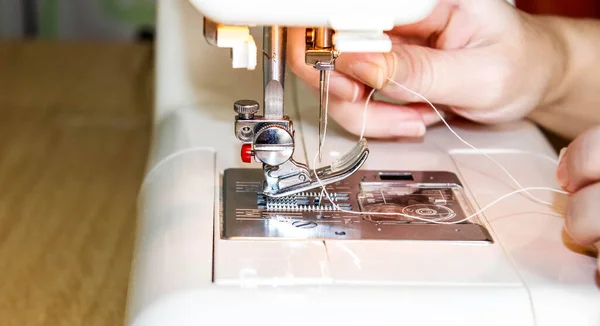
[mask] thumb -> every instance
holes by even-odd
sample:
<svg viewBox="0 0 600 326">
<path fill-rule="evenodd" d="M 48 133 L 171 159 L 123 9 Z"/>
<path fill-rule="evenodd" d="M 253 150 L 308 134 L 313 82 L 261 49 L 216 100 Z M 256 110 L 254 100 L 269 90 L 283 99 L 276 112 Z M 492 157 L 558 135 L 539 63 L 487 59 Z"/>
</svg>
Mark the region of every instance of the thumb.
<svg viewBox="0 0 600 326">
<path fill-rule="evenodd" d="M 499 97 L 502 92 L 503 82 L 510 70 L 506 68 L 505 59 L 493 59 L 490 53 L 481 48 L 471 48 L 455 50 L 441 50 L 417 45 L 403 44 L 395 44 L 391 52 L 386 53 L 357 55 L 349 54 L 344 58 L 340 56 L 338 64 L 341 71 L 370 86 L 379 89 L 381 93 L 389 97 L 400 101 L 415 102 L 422 102 L 421 98 L 402 89 L 387 80 L 389 78 L 422 95 L 431 101 L 457 107 L 479 109 L 490 107 L 490 103 Z"/>
</svg>

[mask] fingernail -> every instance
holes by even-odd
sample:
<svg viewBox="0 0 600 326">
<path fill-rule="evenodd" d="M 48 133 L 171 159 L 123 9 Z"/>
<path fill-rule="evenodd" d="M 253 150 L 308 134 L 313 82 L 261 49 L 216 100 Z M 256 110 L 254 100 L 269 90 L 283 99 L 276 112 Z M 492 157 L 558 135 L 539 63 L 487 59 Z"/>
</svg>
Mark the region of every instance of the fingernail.
<svg viewBox="0 0 600 326">
<path fill-rule="evenodd" d="M 567 150 L 567 147 L 565 147 L 561 149 L 559 153 L 558 159 L 559 163 L 561 162 Z"/>
<path fill-rule="evenodd" d="M 380 66 L 373 63 L 367 62 L 361 62 L 352 66 L 352 73 L 355 77 L 371 87 L 378 89 L 382 87 L 384 83 L 384 74 L 383 70 Z"/>
<path fill-rule="evenodd" d="M 329 90 L 332 94 L 336 96 L 345 101 L 355 102 L 358 98 L 359 94 L 359 86 L 354 82 L 345 77 L 341 76 L 331 76 Z"/>
<path fill-rule="evenodd" d="M 403 122 L 398 125 L 394 133 L 397 137 L 420 137 L 424 135 L 426 131 L 426 127 L 422 122 L 418 121 L 412 121 L 410 122 Z"/>
<path fill-rule="evenodd" d="M 565 148 L 562 148 L 559 154 L 559 159 L 558 157 L 559 163 L 557 169 L 556 175 L 557 181 L 562 188 L 566 188 L 568 184 L 568 174 L 565 157 L 567 150 L 566 146 Z"/>
<path fill-rule="evenodd" d="M 444 112 L 440 112 L 440 114 L 439 116 L 437 113 L 435 114 L 428 114 L 423 116 L 423 121 L 425 125 L 426 126 L 430 126 L 442 121 L 442 117 L 441 119 L 440 115 L 445 119 L 446 116 Z"/>
</svg>

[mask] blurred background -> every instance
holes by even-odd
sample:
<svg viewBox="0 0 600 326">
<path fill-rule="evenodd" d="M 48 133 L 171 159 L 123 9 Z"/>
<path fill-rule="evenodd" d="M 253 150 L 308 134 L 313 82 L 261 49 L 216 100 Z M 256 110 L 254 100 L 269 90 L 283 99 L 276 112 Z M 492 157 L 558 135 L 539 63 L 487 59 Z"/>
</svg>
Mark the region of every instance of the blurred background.
<svg viewBox="0 0 600 326">
<path fill-rule="evenodd" d="M 153 43 L 156 0 L 0 0 L 0 326 L 56 325 L 121 325 L 124 314 L 130 265 L 135 235 L 136 195 L 143 176 L 151 131 L 153 68 Z M 600 0 L 517 0 L 517 6 L 528 12 L 583 17 L 600 17 Z"/>
<path fill-rule="evenodd" d="M 154 24 L 154 16 L 156 4 L 154 0 L 2 0 L 0 4 L 0 36 L 13 38 L 26 37 L 34 37 L 58 39 L 99 39 L 122 40 L 133 40 L 152 28 Z"/>
<path fill-rule="evenodd" d="M 517 7 L 524 11 L 536 14 L 550 14 L 574 17 L 587 18 L 596 18 L 600 17 L 600 2 L 596 0 L 571 0 L 567 1 L 561 0 L 516 0 Z"/>
</svg>

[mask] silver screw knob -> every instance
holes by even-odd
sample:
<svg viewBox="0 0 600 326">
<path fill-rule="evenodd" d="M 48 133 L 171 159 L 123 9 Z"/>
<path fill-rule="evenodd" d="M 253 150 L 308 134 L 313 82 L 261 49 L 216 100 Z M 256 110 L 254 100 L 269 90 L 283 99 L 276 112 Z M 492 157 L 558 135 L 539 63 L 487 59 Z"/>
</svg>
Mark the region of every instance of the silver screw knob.
<svg viewBox="0 0 600 326">
<path fill-rule="evenodd" d="M 254 153 L 256 158 L 267 165 L 276 166 L 283 164 L 292 157 L 294 150 L 294 140 L 292 134 L 287 130 L 281 126 L 275 125 L 269 125 L 259 130 L 256 135 L 254 141 Z"/>
<path fill-rule="evenodd" d="M 259 111 L 259 103 L 253 100 L 239 100 L 234 103 L 234 110 L 238 115 L 240 119 L 253 119 L 255 114 Z"/>
</svg>

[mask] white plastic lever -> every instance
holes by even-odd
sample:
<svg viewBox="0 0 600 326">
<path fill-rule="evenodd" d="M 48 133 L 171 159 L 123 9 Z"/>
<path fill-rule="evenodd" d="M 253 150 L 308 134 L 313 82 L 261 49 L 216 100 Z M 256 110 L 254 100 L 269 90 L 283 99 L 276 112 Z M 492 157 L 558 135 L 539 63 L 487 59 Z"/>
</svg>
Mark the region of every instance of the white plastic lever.
<svg viewBox="0 0 600 326">
<path fill-rule="evenodd" d="M 245 68 L 253 71 L 257 65 L 257 47 L 248 27 L 218 25 L 217 30 L 217 46 L 221 48 L 232 48 L 232 68 Z"/>
</svg>

